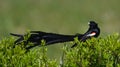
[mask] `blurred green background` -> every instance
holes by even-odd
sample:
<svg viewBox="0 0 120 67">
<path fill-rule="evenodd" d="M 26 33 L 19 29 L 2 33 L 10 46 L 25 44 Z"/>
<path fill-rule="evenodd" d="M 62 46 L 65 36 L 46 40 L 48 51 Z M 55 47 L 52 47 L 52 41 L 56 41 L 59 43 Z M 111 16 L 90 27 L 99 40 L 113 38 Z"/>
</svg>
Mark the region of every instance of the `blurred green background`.
<svg viewBox="0 0 120 67">
<path fill-rule="evenodd" d="M 10 32 L 14 33 L 18 33 L 22 34 L 26 32 L 28 30 L 37 30 L 41 31 L 58 33 L 63 34 L 68 34 L 85 33 L 88 28 L 88 21 L 92 20 L 96 21 L 101 29 L 101 36 L 105 36 L 109 34 L 116 33 L 120 33 L 120 0 L 0 0 L 0 34 L 1 36 L 0 40 L 3 37 L 8 37 Z M 60 53 L 62 45 L 58 45 L 54 46 L 49 46 L 48 53 L 49 54 L 52 56 L 58 55 L 59 56 L 61 52 Z M 58 53 L 54 54 L 51 53 L 55 53 L 55 50 Z"/>
</svg>

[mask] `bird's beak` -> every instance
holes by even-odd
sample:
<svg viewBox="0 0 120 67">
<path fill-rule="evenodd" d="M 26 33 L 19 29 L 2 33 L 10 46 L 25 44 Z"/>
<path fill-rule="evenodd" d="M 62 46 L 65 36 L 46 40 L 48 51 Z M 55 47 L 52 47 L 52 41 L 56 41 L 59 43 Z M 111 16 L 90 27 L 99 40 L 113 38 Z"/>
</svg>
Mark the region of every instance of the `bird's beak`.
<svg viewBox="0 0 120 67">
<path fill-rule="evenodd" d="M 90 25 L 90 22 L 88 22 L 88 25 Z"/>
</svg>

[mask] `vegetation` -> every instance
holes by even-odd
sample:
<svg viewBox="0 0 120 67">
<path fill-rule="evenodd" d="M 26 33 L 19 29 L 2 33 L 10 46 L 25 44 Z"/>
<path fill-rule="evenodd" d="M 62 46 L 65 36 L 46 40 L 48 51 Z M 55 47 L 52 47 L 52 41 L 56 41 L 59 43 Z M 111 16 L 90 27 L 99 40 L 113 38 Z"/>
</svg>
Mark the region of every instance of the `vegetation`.
<svg viewBox="0 0 120 67">
<path fill-rule="evenodd" d="M 103 66 L 119 66 L 119 55 L 120 49 L 119 51 L 120 40 L 120 36 L 115 34 L 110 36 L 105 37 L 105 35 L 116 32 L 120 33 L 120 18 L 120 6 L 120 0 L 108 0 L 110 1 L 104 0 L 92 0 L 94 1 L 88 0 L 39 0 L 0 0 L 0 51 L 0 66 L 3 67 L 14 67 L 12 66 L 19 67 L 24 67 L 28 66 L 28 67 L 32 66 L 39 67 L 45 66 L 47 63 L 47 66 L 60 66 L 58 65 L 65 66 L 92 66 L 90 65 L 96 66 L 94 65 Z M 63 47 L 64 44 L 55 45 L 39 47 L 32 49 L 28 52 L 27 53 L 22 44 L 19 47 L 18 45 L 14 48 L 13 49 L 14 44 L 13 43 L 15 39 L 16 38 L 10 38 L 8 37 L 10 32 L 15 33 L 23 33 L 27 30 L 35 30 L 48 32 L 52 32 L 66 34 L 84 33 L 88 28 L 87 22 L 90 20 L 94 20 L 98 23 L 101 30 L 102 30 L 101 37 L 102 38 L 88 40 L 86 43 L 79 43 L 76 38 L 75 42 L 77 42 L 79 46 L 76 47 L 72 49 L 70 48 L 71 44 L 67 43 L 66 46 Z M 61 57 L 61 61 L 57 60 Z M 54 58 L 53 56 L 58 56 Z M 61 52 L 62 53 L 64 54 L 62 56 Z M 102 37 L 104 36 L 105 38 Z M 7 37 L 9 38 L 4 38 Z"/>
<path fill-rule="evenodd" d="M 23 44 L 19 45 L 16 45 L 14 49 L 13 45 L 14 47 L 14 38 L 6 38 L 1 40 L 0 43 L 0 67 L 59 67 L 57 66 L 64 67 L 119 67 L 120 65 L 120 35 L 119 34 L 115 34 L 111 35 L 108 35 L 107 37 L 95 39 L 95 38 L 90 39 L 85 42 L 80 42 L 76 37 L 74 43 L 77 43 L 78 45 L 78 46 L 74 48 L 70 48 L 68 43 L 62 48 L 63 54 L 61 56 L 61 57 L 60 61 L 55 60 L 57 59 L 52 59 L 48 58 L 47 54 L 47 48 L 45 45 L 44 47 L 45 43 L 43 40 L 41 44 L 44 46 L 37 48 L 39 49 L 31 49 L 31 50 L 26 52 L 25 48 L 24 48 Z"/>
</svg>

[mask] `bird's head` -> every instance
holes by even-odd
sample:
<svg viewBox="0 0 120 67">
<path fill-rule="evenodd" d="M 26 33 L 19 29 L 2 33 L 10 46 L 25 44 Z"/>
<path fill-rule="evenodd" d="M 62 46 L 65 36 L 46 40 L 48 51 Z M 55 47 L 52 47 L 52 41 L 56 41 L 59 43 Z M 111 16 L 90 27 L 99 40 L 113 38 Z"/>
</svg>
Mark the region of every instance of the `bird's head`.
<svg viewBox="0 0 120 67">
<path fill-rule="evenodd" d="M 98 24 L 94 21 L 89 21 L 89 23 L 88 23 L 90 27 L 90 28 L 94 28 L 98 27 Z"/>
</svg>

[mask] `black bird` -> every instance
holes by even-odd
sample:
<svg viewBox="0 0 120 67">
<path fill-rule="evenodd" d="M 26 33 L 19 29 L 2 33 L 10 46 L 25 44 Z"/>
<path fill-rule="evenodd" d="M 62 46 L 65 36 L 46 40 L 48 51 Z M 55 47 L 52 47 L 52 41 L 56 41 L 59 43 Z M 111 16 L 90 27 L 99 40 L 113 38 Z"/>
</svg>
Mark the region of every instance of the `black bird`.
<svg viewBox="0 0 120 67">
<path fill-rule="evenodd" d="M 33 46 L 30 46 L 25 49 L 30 49 L 36 46 L 39 46 L 41 44 L 41 40 L 45 40 L 46 44 L 46 45 L 50 45 L 55 43 L 59 43 L 71 41 L 74 41 L 74 38 L 77 37 L 78 37 L 79 40 L 84 42 L 85 41 L 90 38 L 93 37 L 98 37 L 100 33 L 100 30 L 97 23 L 93 21 L 90 21 L 89 24 L 89 28 L 86 33 L 82 34 L 70 35 L 65 35 L 53 33 L 49 33 L 38 31 L 30 31 L 30 35 L 28 39 L 26 41 L 24 37 L 27 35 L 23 35 L 10 33 L 11 35 L 19 37 L 14 43 L 16 44 L 21 43 L 23 42 L 25 45 L 29 43 L 30 42 L 34 44 Z M 74 47 L 78 44 L 75 44 L 71 47 Z"/>
</svg>

